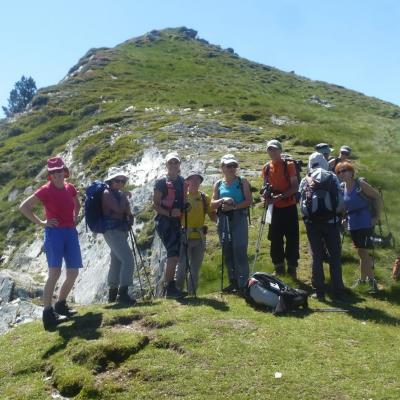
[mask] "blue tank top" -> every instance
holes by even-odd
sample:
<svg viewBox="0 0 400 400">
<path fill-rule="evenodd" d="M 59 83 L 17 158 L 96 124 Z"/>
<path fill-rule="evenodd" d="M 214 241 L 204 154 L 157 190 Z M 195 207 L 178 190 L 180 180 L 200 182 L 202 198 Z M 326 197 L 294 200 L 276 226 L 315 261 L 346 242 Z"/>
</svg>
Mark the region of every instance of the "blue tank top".
<svg viewBox="0 0 400 400">
<path fill-rule="evenodd" d="M 348 214 L 348 226 L 350 231 L 354 230 L 370 228 L 372 227 L 371 216 L 368 201 L 361 196 L 356 184 L 353 188 L 349 193 L 345 187 L 344 192 L 344 201 L 345 209 Z"/>
<path fill-rule="evenodd" d="M 235 180 L 229 185 L 225 182 L 222 180 L 220 185 L 219 188 L 219 196 L 220 198 L 224 197 L 228 197 L 233 198 L 233 199 L 236 205 L 244 201 L 244 196 L 240 187 L 239 179 L 235 177 Z"/>
</svg>

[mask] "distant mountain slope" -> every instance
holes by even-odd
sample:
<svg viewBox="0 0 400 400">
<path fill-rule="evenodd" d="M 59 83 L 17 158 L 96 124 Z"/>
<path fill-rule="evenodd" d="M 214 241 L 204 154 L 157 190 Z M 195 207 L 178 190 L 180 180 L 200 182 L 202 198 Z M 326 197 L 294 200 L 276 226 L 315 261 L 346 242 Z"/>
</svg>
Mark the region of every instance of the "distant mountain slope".
<svg viewBox="0 0 400 400">
<path fill-rule="evenodd" d="M 167 147 L 181 135 L 190 124 L 198 122 L 197 113 L 202 112 L 201 121 L 227 128 L 212 132 L 215 136 L 227 138 L 240 136 L 244 142 L 261 144 L 271 137 L 280 137 L 292 152 L 305 156 L 316 142 L 327 141 L 336 148 L 344 143 L 353 147 L 361 169 L 373 181 L 387 189 L 389 198 L 394 198 L 394 187 L 398 185 L 397 171 L 400 166 L 397 154 L 400 148 L 400 108 L 392 104 L 334 85 L 312 80 L 240 58 L 232 49 L 224 49 L 197 38 L 197 32 L 185 27 L 152 32 L 137 38 L 129 40 L 113 48 L 90 49 L 59 84 L 39 90 L 28 111 L 12 119 L 0 121 L 0 253 L 10 244 L 18 244 L 24 239 L 27 231 L 33 229 L 30 223 L 19 215 L 15 205 L 43 181 L 42 169 L 48 156 L 67 150 L 65 146 L 75 140 L 73 149 L 68 153 L 76 176 L 83 171 L 85 176 L 102 176 L 109 165 L 135 160 L 147 145 L 149 139 Z M 247 162 L 255 167 L 261 158 L 261 154 Z M 183 129 L 168 129 L 175 124 Z M 184 109 L 190 117 L 181 117 Z"/>
</svg>

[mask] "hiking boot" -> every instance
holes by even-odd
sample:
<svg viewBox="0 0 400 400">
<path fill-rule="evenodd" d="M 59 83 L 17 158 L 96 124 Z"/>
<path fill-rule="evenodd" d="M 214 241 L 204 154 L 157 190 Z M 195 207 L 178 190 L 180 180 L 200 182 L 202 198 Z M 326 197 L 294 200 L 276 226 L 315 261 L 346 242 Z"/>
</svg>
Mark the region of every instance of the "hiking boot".
<svg viewBox="0 0 400 400">
<path fill-rule="evenodd" d="M 374 294 L 378 293 L 379 289 L 378 288 L 377 282 L 375 278 L 368 278 L 367 277 L 368 283 L 370 286 L 369 290 L 368 291 L 369 293 Z"/>
<path fill-rule="evenodd" d="M 287 270 L 288 274 L 295 280 L 297 279 L 297 267 L 295 266 L 288 265 Z"/>
<path fill-rule="evenodd" d="M 54 331 L 57 325 L 67 320 L 67 316 L 62 316 L 55 312 L 52 306 L 48 309 L 43 310 L 42 318 L 44 329 L 47 331 Z"/>
<path fill-rule="evenodd" d="M 358 278 L 351 287 L 352 289 L 353 287 L 353 289 L 358 287 L 358 286 L 366 284 L 366 281 L 360 278 Z"/>
<path fill-rule="evenodd" d="M 118 293 L 118 288 L 109 288 L 108 295 L 108 303 L 112 303 L 116 301 Z"/>
<path fill-rule="evenodd" d="M 284 275 L 285 271 L 285 264 L 283 263 L 277 263 L 279 264 L 274 264 L 274 274 L 278 276 L 280 275 Z"/>
<path fill-rule="evenodd" d="M 185 297 L 185 293 L 176 288 L 175 281 L 172 281 L 168 283 L 165 289 L 165 297 L 168 299 L 179 299 Z"/>
<path fill-rule="evenodd" d="M 62 301 L 57 301 L 55 304 L 54 309 L 57 314 L 65 316 L 68 318 L 69 318 L 77 314 L 77 311 L 76 310 L 71 308 L 67 305 L 66 300 L 60 300 Z"/>
<path fill-rule="evenodd" d="M 128 295 L 128 288 L 127 286 L 123 286 L 118 289 L 118 295 L 116 301 L 121 304 L 123 304 L 129 306 L 133 306 L 136 304 L 136 300 Z"/>
<path fill-rule="evenodd" d="M 237 292 L 238 288 L 238 287 L 236 283 L 237 282 L 231 281 L 229 285 L 221 290 L 223 291 L 221 292 L 226 293 L 233 293 Z"/>
<path fill-rule="evenodd" d="M 316 299 L 320 301 L 325 301 L 325 294 L 321 292 L 316 292 L 311 295 L 311 298 Z"/>
</svg>

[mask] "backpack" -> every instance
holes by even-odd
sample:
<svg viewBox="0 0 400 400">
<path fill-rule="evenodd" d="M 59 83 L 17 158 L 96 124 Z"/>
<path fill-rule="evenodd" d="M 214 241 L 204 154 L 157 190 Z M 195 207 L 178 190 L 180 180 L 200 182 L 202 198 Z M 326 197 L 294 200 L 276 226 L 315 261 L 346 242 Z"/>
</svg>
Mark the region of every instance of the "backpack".
<svg viewBox="0 0 400 400">
<path fill-rule="evenodd" d="M 86 226 L 88 226 L 91 231 L 95 233 L 105 233 L 105 227 L 103 215 L 101 199 L 104 191 L 108 186 L 102 181 L 97 180 L 93 182 L 86 188 L 84 206 Z"/>
<path fill-rule="evenodd" d="M 288 171 L 288 163 L 291 162 L 294 164 L 298 183 L 300 183 L 301 179 L 301 174 L 303 163 L 301 160 L 297 160 L 292 157 L 291 155 L 284 153 L 281 154 L 281 159 L 283 160 L 284 164 L 284 175 L 288 182 L 290 182 L 290 177 Z M 270 162 L 269 162 L 264 165 L 263 169 L 264 183 L 265 184 L 269 183 Z M 296 201 L 299 201 L 300 197 L 298 193 L 293 194 L 293 195 L 296 199 Z"/>
<path fill-rule="evenodd" d="M 162 191 L 162 196 L 161 205 L 168 210 L 172 210 L 175 201 L 176 195 L 176 190 L 172 181 L 168 181 L 165 177 L 163 181 L 165 184 L 165 186 Z M 183 181 L 182 177 L 178 176 L 178 179 L 180 179 Z"/>
<path fill-rule="evenodd" d="M 327 222 L 332 219 L 336 220 L 336 216 L 343 210 L 343 196 L 338 186 L 336 178 L 334 174 L 321 168 L 318 168 L 312 173 L 310 177 L 305 178 L 304 184 L 301 189 L 300 207 L 304 221 L 319 222 Z M 311 178 L 312 182 L 308 179 Z"/>
<path fill-rule="evenodd" d="M 264 306 L 272 310 L 275 315 L 283 314 L 288 311 L 300 308 L 307 309 L 308 307 L 308 293 L 300 289 L 293 289 L 281 280 L 270 274 L 262 272 L 255 272 L 250 278 L 247 283 L 245 296 L 248 303 L 253 305 Z"/>
</svg>

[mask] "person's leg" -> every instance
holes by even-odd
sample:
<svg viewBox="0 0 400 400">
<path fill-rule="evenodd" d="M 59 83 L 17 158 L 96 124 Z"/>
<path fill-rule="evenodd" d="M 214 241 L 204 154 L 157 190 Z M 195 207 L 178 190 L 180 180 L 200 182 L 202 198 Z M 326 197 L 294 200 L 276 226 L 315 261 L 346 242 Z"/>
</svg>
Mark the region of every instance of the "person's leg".
<svg viewBox="0 0 400 400">
<path fill-rule="evenodd" d="M 66 271 L 66 277 L 60 289 L 60 291 L 58 297 L 58 301 L 62 301 L 66 300 L 74 284 L 79 273 L 79 269 L 77 268 L 67 268 Z"/>
<path fill-rule="evenodd" d="M 49 267 L 48 270 L 48 277 L 44 287 L 43 293 L 43 297 L 44 309 L 48 309 L 52 307 L 52 299 L 54 292 L 55 287 L 61 273 L 61 266 L 59 267 Z"/>
<path fill-rule="evenodd" d="M 286 241 L 285 252 L 285 257 L 287 261 L 288 271 L 291 274 L 295 276 L 298 264 L 299 254 L 299 227 L 297 209 L 296 205 L 294 205 L 281 210 L 283 211 L 282 216 L 283 217 L 281 222 L 284 228 Z"/>
<path fill-rule="evenodd" d="M 247 216 L 245 212 L 241 211 L 236 211 L 233 216 L 232 239 L 233 255 L 234 259 L 235 271 L 235 279 L 240 290 L 241 289 L 245 288 L 249 275 L 249 271 L 248 256 L 247 252 L 248 248 L 248 227 Z"/>
<path fill-rule="evenodd" d="M 175 273 L 175 278 L 176 286 L 179 290 L 183 290 L 185 284 L 186 272 L 186 244 L 182 242 L 180 250 L 180 254 L 178 264 Z"/>
<path fill-rule="evenodd" d="M 323 266 L 323 243 L 321 231 L 319 228 L 318 224 L 312 223 L 308 223 L 304 226 L 306 226 L 307 235 L 309 242 L 311 251 L 312 259 L 312 284 L 316 291 L 317 297 L 323 297 L 325 293 L 325 280 Z"/>
<path fill-rule="evenodd" d="M 364 248 L 358 248 L 357 251 L 360 258 L 360 276 L 363 281 L 367 278 L 374 279 L 373 262 L 372 258 L 369 254 L 368 249 Z"/>
<path fill-rule="evenodd" d="M 333 296 L 339 295 L 343 292 L 344 286 L 342 275 L 341 256 L 341 243 L 340 232 L 339 228 L 337 224 L 326 224 L 324 231 L 324 238 L 325 244 L 329 254 L 329 262 L 332 285 Z"/>
<path fill-rule="evenodd" d="M 229 291 L 237 288 L 237 283 L 235 277 L 235 269 L 233 253 L 232 240 L 231 223 L 230 218 L 227 214 L 221 213 L 218 218 L 218 229 L 221 246 L 221 250 L 223 254 L 224 266 L 227 270 L 230 284 L 226 289 Z"/>
<path fill-rule="evenodd" d="M 193 295 L 197 290 L 200 269 L 204 258 L 205 247 L 203 239 L 193 239 L 189 241 L 189 251 L 190 269 L 188 279 L 188 287 L 189 285 L 188 292 Z"/>
<path fill-rule="evenodd" d="M 285 272 L 284 259 L 285 261 L 284 247 L 283 234 L 281 218 L 281 211 L 278 207 L 274 207 L 273 212 L 271 223 L 269 227 L 268 236 L 269 241 L 270 239 L 270 254 L 273 265 L 274 263 L 275 272 L 278 274 L 282 274 Z"/>
</svg>

